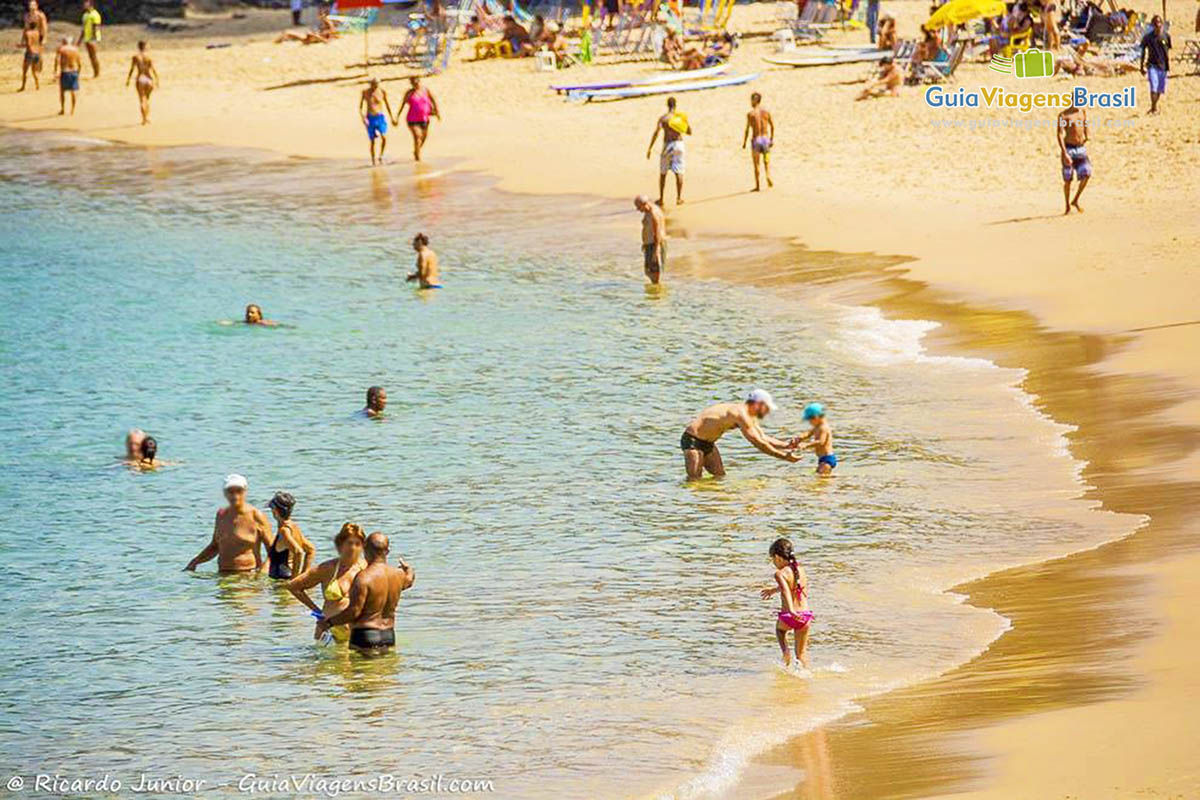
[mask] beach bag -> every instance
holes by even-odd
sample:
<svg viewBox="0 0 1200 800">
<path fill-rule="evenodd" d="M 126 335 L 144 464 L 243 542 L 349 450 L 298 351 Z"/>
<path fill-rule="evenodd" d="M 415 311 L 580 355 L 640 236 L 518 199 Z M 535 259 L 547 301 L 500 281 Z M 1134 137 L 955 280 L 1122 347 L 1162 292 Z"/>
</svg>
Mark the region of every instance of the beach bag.
<svg viewBox="0 0 1200 800">
<path fill-rule="evenodd" d="M 680 112 L 675 112 L 670 117 L 667 122 L 668 127 L 680 134 L 686 134 L 689 128 L 688 119 L 686 115 Z"/>
</svg>

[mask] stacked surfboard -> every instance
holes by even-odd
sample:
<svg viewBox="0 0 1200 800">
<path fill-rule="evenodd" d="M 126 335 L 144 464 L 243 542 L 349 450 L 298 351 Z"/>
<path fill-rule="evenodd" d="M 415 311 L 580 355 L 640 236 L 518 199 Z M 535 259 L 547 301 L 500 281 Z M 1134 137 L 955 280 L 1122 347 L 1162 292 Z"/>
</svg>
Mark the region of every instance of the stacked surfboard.
<svg viewBox="0 0 1200 800">
<path fill-rule="evenodd" d="M 583 101 L 623 99 L 669 93 L 678 93 L 745 84 L 757 77 L 758 73 L 729 75 L 727 64 L 708 68 L 688 71 L 674 71 L 648 77 L 613 82 L 572 85 L 555 85 L 550 88 L 572 100 Z"/>
<path fill-rule="evenodd" d="M 764 58 L 766 62 L 777 65 L 796 67 L 823 66 L 878 61 L 891 54 L 892 50 L 880 50 L 872 48 L 854 46 L 852 47 L 827 47 L 805 48 L 794 51 L 778 53 Z"/>
</svg>

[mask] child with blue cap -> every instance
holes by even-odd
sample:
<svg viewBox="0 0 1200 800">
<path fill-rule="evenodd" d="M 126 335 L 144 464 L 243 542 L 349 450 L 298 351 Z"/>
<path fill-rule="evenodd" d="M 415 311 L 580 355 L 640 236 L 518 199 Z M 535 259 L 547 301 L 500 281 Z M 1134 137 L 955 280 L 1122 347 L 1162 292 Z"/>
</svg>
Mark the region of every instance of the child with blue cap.
<svg viewBox="0 0 1200 800">
<path fill-rule="evenodd" d="M 802 415 L 812 428 L 807 434 L 793 438 L 789 444 L 800 449 L 812 448 L 818 459 L 816 474 L 829 475 L 836 468 L 838 461 L 833 451 L 832 431 L 826 419 L 825 407 L 819 402 L 807 404 Z"/>
</svg>

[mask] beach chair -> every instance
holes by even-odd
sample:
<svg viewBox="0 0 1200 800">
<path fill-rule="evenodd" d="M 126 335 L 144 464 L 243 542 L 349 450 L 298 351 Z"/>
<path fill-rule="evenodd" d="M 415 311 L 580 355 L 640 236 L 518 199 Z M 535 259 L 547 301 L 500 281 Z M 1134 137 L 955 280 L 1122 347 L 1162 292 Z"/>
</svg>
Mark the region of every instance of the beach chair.
<svg viewBox="0 0 1200 800">
<path fill-rule="evenodd" d="M 1193 68 L 1193 74 L 1200 74 L 1200 39 L 1189 39 L 1184 41 L 1184 46 L 1179 59 L 1182 63 L 1190 63 Z"/>
<path fill-rule="evenodd" d="M 1022 33 L 1016 34 L 1010 37 L 1007 44 L 1002 47 L 1001 54 L 1006 57 L 1011 58 L 1015 53 L 1022 52 L 1029 49 L 1032 45 L 1032 28 Z"/>
<path fill-rule="evenodd" d="M 961 62 L 967 49 L 968 42 L 964 39 L 957 42 L 953 45 L 946 61 L 925 62 L 921 64 L 921 71 L 918 77 L 920 82 L 932 84 L 945 82 L 951 78 Z"/>
<path fill-rule="evenodd" d="M 420 48 L 424 45 L 426 36 L 426 26 L 424 18 L 413 15 L 407 23 L 405 36 L 400 43 L 390 44 L 380 60 L 387 64 L 408 62 L 418 58 L 420 54 Z"/>
</svg>

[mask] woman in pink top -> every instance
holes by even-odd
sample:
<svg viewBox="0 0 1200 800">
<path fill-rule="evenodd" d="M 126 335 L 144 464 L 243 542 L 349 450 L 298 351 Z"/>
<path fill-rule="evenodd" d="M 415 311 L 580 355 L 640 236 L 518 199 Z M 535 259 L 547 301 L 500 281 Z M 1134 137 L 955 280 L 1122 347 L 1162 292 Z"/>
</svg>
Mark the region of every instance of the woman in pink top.
<svg viewBox="0 0 1200 800">
<path fill-rule="evenodd" d="M 421 161 L 421 150 L 427 138 L 430 119 L 434 117 L 441 119 L 436 101 L 431 92 L 422 86 L 419 77 L 413 75 L 410 79 L 411 86 L 404 96 L 393 124 L 398 124 L 400 114 L 407 105 L 406 122 L 413 139 L 413 152 L 415 161 Z"/>
</svg>

